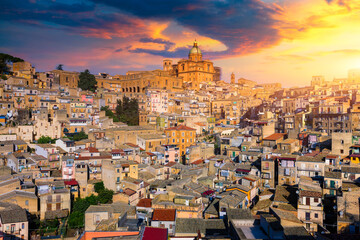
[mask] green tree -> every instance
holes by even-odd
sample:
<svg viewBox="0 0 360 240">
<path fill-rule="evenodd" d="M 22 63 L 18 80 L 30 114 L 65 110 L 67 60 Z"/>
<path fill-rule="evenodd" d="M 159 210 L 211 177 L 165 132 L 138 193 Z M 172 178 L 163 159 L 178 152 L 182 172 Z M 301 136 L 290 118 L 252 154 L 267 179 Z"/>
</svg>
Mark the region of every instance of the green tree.
<svg viewBox="0 0 360 240">
<path fill-rule="evenodd" d="M 95 92 L 96 88 L 97 81 L 96 80 L 94 74 L 93 76 L 87 68 L 85 71 L 80 73 L 79 78 L 78 87 L 82 89 L 83 90 L 89 90 L 93 92 Z"/>
<path fill-rule="evenodd" d="M 139 107 L 137 99 L 133 98 L 134 99 L 129 99 L 128 97 L 124 96 L 122 100 L 119 99 L 117 102 L 117 106 L 115 110 L 115 113 L 117 117 L 120 121 L 125 123 L 131 126 L 139 125 Z"/>
<path fill-rule="evenodd" d="M 108 117 L 113 119 L 113 122 L 118 122 L 120 121 L 116 115 L 109 109 L 109 106 L 103 106 L 105 107 L 101 107 L 101 111 L 105 111 L 105 115 L 108 116 Z"/>
<path fill-rule="evenodd" d="M 68 222 L 69 227 L 74 229 L 75 228 L 79 228 L 84 226 L 84 214 L 83 212 L 75 211 L 71 213 L 69 217 Z"/>
<path fill-rule="evenodd" d="M 105 187 L 103 181 L 99 182 L 98 182 L 94 184 L 94 189 L 96 193 L 100 193 L 101 191 L 105 190 Z"/>
<path fill-rule="evenodd" d="M 113 196 L 114 192 L 113 191 L 108 189 L 105 189 L 101 191 L 98 194 L 98 199 L 99 203 L 105 204 L 108 203 L 112 203 Z"/>
<path fill-rule="evenodd" d="M 0 53 L 0 73 L 5 73 L 9 72 L 8 64 L 11 64 L 17 62 L 23 62 L 24 60 L 20 58 L 12 56 L 13 55 L 6 54 L 4 53 Z"/>
<path fill-rule="evenodd" d="M 65 65 L 62 64 L 60 64 L 56 66 L 56 70 L 63 70 L 63 66 Z"/>
<path fill-rule="evenodd" d="M 88 135 L 84 132 L 82 131 L 78 133 L 75 133 L 72 138 L 72 140 L 77 141 L 83 140 L 84 139 L 88 139 Z"/>
<path fill-rule="evenodd" d="M 53 142 L 53 139 L 51 137 L 47 136 L 41 136 L 38 140 L 37 142 L 40 144 L 51 143 Z"/>
</svg>

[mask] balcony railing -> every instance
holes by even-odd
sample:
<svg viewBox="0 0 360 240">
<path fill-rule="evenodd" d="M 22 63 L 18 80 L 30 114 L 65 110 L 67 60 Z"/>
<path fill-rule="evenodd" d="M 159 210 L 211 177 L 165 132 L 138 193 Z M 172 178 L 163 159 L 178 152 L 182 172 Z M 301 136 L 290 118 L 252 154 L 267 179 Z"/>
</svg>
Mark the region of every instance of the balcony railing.
<svg viewBox="0 0 360 240">
<path fill-rule="evenodd" d="M 297 171 L 308 171 L 319 172 L 322 170 L 318 168 L 299 168 L 298 166 Z"/>
</svg>

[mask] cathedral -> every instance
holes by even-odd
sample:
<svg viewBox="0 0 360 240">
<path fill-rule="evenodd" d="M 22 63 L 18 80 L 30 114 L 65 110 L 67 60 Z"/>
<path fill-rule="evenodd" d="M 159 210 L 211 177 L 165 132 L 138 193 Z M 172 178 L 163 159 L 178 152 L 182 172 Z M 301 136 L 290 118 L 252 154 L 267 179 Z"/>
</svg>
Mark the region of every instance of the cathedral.
<svg viewBox="0 0 360 240">
<path fill-rule="evenodd" d="M 221 70 L 219 67 L 215 67 L 211 61 L 207 60 L 203 60 L 202 53 L 195 39 L 193 46 L 189 52 L 188 59 L 183 59 L 179 60 L 177 64 L 172 64 L 172 60 L 168 59 L 163 59 L 163 70 L 169 72 L 171 76 L 177 77 L 181 77 L 183 80 L 183 84 L 189 88 L 189 89 L 198 90 L 200 89 L 200 82 L 211 82 L 220 80 L 220 74 Z"/>
</svg>

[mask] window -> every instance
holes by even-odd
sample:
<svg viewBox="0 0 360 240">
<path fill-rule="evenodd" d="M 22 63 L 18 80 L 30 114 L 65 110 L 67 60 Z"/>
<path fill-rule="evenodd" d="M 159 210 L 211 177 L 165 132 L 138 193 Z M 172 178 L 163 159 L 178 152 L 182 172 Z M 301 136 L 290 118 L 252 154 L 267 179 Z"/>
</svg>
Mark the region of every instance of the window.
<svg viewBox="0 0 360 240">
<path fill-rule="evenodd" d="M 25 229 L 25 223 L 22 223 L 22 229 Z"/>
<path fill-rule="evenodd" d="M 318 198 L 314 198 L 314 202 L 316 202 L 317 203 L 319 199 Z"/>
<path fill-rule="evenodd" d="M 29 205 L 29 201 L 27 199 L 25 202 L 26 207 L 27 206 Z"/>
<path fill-rule="evenodd" d="M 314 214 L 315 218 L 318 218 L 318 213 L 316 213 Z"/>
<path fill-rule="evenodd" d="M 305 217 L 306 220 L 310 220 L 310 212 L 306 212 Z"/>
</svg>

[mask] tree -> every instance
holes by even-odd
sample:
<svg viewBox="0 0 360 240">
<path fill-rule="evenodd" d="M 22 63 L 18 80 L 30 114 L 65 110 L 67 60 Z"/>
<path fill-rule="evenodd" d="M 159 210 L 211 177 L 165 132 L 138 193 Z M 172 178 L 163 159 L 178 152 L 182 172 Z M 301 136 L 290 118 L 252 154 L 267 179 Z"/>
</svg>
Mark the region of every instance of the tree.
<svg viewBox="0 0 360 240">
<path fill-rule="evenodd" d="M 105 115 L 108 116 L 108 117 L 113 119 L 113 122 L 120 122 L 120 121 L 116 115 L 109 109 L 109 106 L 103 106 L 105 107 L 101 107 L 101 111 L 105 111 Z"/>
<path fill-rule="evenodd" d="M 70 227 L 71 228 L 79 228 L 84 226 L 84 213 L 77 211 L 75 211 L 71 213 L 68 220 L 68 224 Z"/>
<path fill-rule="evenodd" d="M 125 123 L 131 126 L 139 125 L 139 107 L 137 99 L 133 98 L 134 99 L 129 99 L 128 97 L 124 96 L 122 100 L 119 99 L 117 102 L 117 106 L 115 110 L 115 113 L 117 117 L 120 121 Z"/>
<path fill-rule="evenodd" d="M 56 70 L 63 70 L 63 66 L 65 66 L 63 64 L 59 64 L 58 66 L 57 64 Z"/>
<path fill-rule="evenodd" d="M 40 144 L 51 143 L 53 142 L 53 139 L 51 137 L 47 136 L 42 136 L 38 139 L 38 143 Z"/>
<path fill-rule="evenodd" d="M 108 189 L 103 189 L 105 190 L 100 191 L 98 195 L 98 201 L 103 204 L 110 203 L 112 203 L 113 196 L 114 192 L 113 191 Z"/>
<path fill-rule="evenodd" d="M 2 53 L 0 53 L 0 72 L 1 74 L 10 72 L 9 71 L 8 64 L 12 64 L 16 62 L 23 62 L 24 60 L 20 58 L 12 56 L 8 54 Z"/>
<path fill-rule="evenodd" d="M 78 87 L 82 89 L 83 90 L 89 90 L 93 92 L 95 92 L 96 88 L 97 82 L 94 75 L 93 76 L 87 68 L 85 71 L 80 73 L 79 78 Z"/>
<path fill-rule="evenodd" d="M 105 187 L 103 181 L 99 182 L 98 182 L 94 184 L 94 189 L 96 193 L 100 193 L 101 191 L 105 190 Z"/>
<path fill-rule="evenodd" d="M 72 138 L 72 140 L 77 141 L 83 140 L 84 139 L 88 139 L 88 135 L 84 132 L 82 131 L 78 133 L 75 133 Z"/>
</svg>

